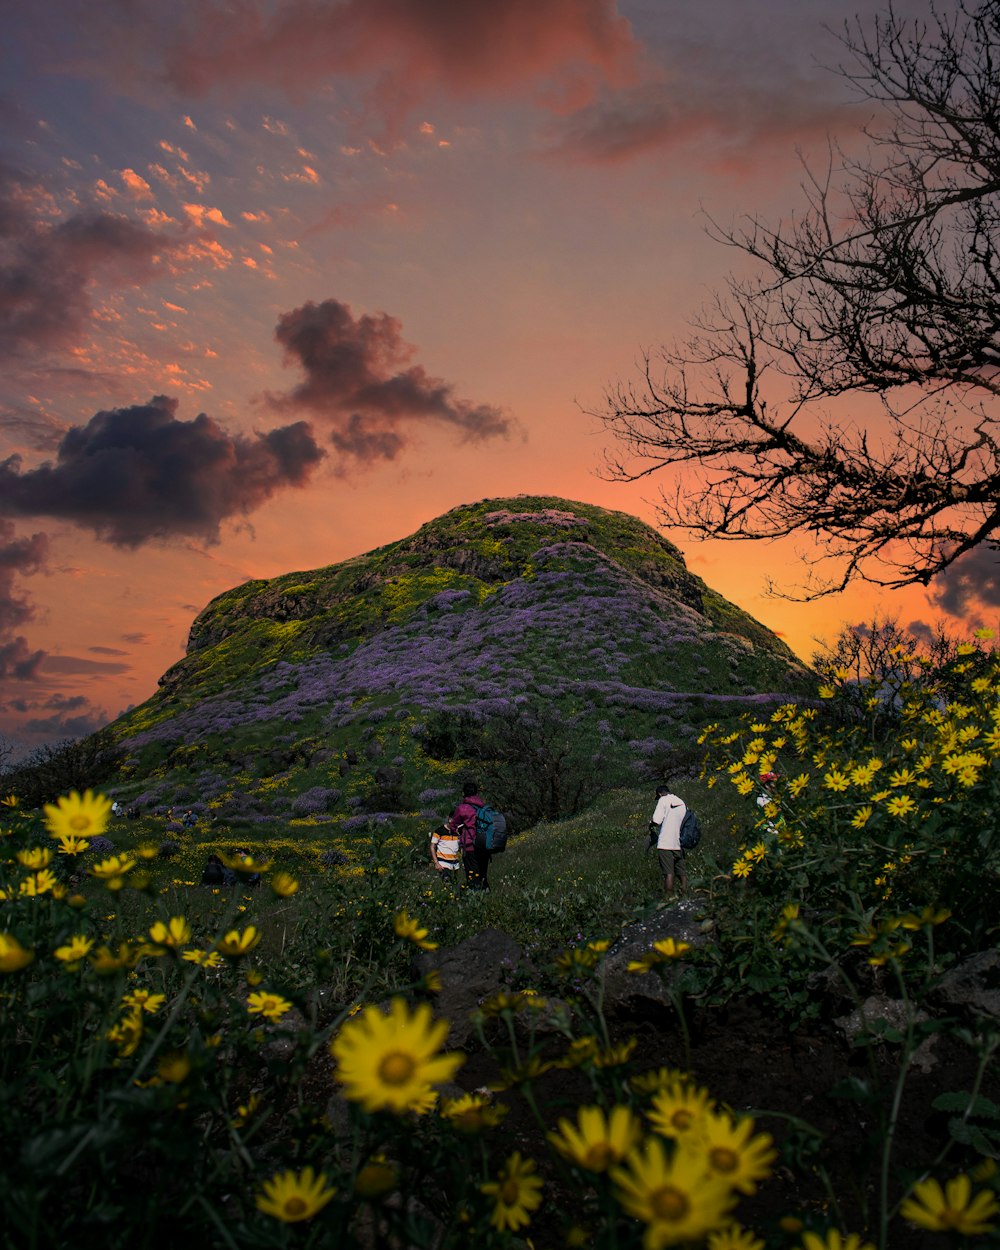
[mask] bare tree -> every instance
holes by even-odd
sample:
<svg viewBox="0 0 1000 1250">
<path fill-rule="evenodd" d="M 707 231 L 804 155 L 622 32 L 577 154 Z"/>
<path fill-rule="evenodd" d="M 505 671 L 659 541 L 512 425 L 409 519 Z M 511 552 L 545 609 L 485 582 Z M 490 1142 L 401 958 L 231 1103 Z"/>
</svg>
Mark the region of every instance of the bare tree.
<svg viewBox="0 0 1000 1250">
<path fill-rule="evenodd" d="M 957 0 L 920 21 L 903 21 L 890 7 L 869 32 L 859 24 L 846 24 L 840 39 L 848 57 L 838 70 L 876 110 L 864 161 L 853 160 L 834 147 L 824 176 L 807 171 L 802 217 L 772 229 L 756 218 L 737 231 L 712 226 L 712 234 L 760 263 L 754 281 L 731 280 L 684 345 L 645 356 L 643 382 L 611 386 L 599 416 L 619 442 L 606 467 L 611 478 L 634 481 L 680 465 L 689 468 L 660 500 L 662 520 L 704 537 L 748 540 L 811 533 L 826 552 L 810 559 L 806 584 L 788 597 L 811 599 L 843 589 L 856 578 L 889 587 L 925 582 L 981 543 L 996 552 L 1000 524 L 1000 429 L 995 414 L 1000 382 L 1000 0 Z M 873 395 L 887 414 L 886 433 L 879 437 L 850 415 L 851 399 Z"/>
</svg>

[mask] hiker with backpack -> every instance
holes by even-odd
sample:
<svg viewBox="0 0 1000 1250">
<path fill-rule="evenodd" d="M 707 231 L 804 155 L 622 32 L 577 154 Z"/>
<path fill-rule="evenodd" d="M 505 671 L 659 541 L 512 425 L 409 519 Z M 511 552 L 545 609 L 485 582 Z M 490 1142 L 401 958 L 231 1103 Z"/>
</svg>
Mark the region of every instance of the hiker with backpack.
<svg viewBox="0 0 1000 1250">
<path fill-rule="evenodd" d="M 468 888 L 485 891 L 489 889 L 488 870 L 492 855 L 502 851 L 506 844 L 506 819 L 479 796 L 477 783 L 470 780 L 464 784 L 462 801 L 458 804 L 447 823 L 449 830 L 457 834 Z"/>
<path fill-rule="evenodd" d="M 665 894 L 669 896 L 673 893 L 675 878 L 680 889 L 687 889 L 688 878 L 684 862 L 684 852 L 681 842 L 681 828 L 688 810 L 684 802 L 664 785 L 656 789 L 656 805 L 649 825 L 651 844 L 654 838 Z"/>
</svg>

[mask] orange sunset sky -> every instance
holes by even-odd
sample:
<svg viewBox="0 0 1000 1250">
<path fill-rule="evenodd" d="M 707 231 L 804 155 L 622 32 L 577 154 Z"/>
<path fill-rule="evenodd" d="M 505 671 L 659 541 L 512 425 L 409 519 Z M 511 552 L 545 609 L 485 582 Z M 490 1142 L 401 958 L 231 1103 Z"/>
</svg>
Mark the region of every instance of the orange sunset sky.
<svg viewBox="0 0 1000 1250">
<path fill-rule="evenodd" d="M 608 438 L 592 416 L 609 384 L 634 377 L 641 350 L 674 340 L 741 258 L 706 237 L 706 215 L 726 225 L 749 212 L 777 222 L 800 206 L 801 156 L 823 165 L 831 137 L 857 152 L 872 114 L 829 69 L 842 55 L 833 32 L 880 9 L 868 0 L 194 0 L 7 0 L 0 65 L 0 733 L 23 749 L 91 730 L 151 695 L 162 672 L 182 655 L 193 616 L 216 594 L 244 580 L 328 564 L 402 537 L 449 508 L 490 495 L 555 494 L 656 519 L 657 480 L 618 485 L 598 475 Z M 968 586 L 884 595 L 866 586 L 807 606 L 766 597 L 766 578 L 794 586 L 801 570 L 799 544 L 696 543 L 682 531 L 668 531 L 697 575 L 781 634 L 800 655 L 880 606 L 908 622 L 933 623 L 946 607 L 970 622 Z"/>
</svg>

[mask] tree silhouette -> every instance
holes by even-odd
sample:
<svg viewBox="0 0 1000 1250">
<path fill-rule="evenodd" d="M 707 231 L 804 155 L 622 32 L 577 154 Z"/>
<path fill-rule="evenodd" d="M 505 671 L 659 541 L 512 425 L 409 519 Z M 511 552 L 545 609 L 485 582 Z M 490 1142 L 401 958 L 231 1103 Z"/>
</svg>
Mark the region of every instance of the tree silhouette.
<svg viewBox="0 0 1000 1250">
<path fill-rule="evenodd" d="M 805 584 L 786 597 L 810 599 L 838 591 L 858 579 L 889 587 L 927 582 L 970 550 L 996 551 L 1000 511 L 1000 431 L 994 412 L 1000 381 L 1000 0 L 972 5 L 962 0 L 919 21 L 902 20 L 890 7 L 870 30 L 848 23 L 840 37 L 847 59 L 837 70 L 877 111 L 864 160 L 850 159 L 834 146 L 823 177 L 807 170 L 804 212 L 789 224 L 772 228 L 753 217 L 740 229 L 710 231 L 758 262 L 755 279 L 729 281 L 684 344 L 645 356 L 642 383 L 613 385 L 597 413 L 618 442 L 606 461 L 609 477 L 632 482 L 678 465 L 689 467 L 660 498 L 661 519 L 704 537 L 747 539 L 812 534 L 822 551 L 809 559 Z M 883 435 L 867 429 L 849 410 L 858 395 L 876 396 L 887 417 Z"/>
</svg>

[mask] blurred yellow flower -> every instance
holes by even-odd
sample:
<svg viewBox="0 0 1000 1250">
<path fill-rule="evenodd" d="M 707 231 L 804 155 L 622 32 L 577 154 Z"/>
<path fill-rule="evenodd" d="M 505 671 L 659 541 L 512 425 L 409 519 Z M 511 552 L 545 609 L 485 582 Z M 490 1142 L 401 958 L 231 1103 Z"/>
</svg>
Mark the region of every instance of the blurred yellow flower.
<svg viewBox="0 0 1000 1250">
<path fill-rule="evenodd" d="M 47 848 L 36 847 L 28 850 L 21 850 L 16 853 L 16 859 L 23 866 L 35 870 L 45 868 L 52 861 L 52 851 Z"/>
<path fill-rule="evenodd" d="M 578 1110 L 576 1124 L 564 1117 L 557 1122 L 557 1131 L 547 1133 L 548 1142 L 563 1156 L 587 1171 L 598 1173 L 605 1172 L 623 1160 L 641 1139 L 642 1131 L 640 1122 L 628 1107 L 615 1105 L 608 1114 L 599 1106 L 582 1107 Z"/>
<path fill-rule="evenodd" d="M 235 930 L 231 930 L 221 939 L 216 944 L 216 949 L 221 955 L 233 958 L 238 958 L 246 955 L 259 944 L 261 937 L 255 926 L 248 926 L 242 934 Z"/>
<path fill-rule="evenodd" d="M 277 873 L 272 877 L 270 882 L 273 892 L 280 897 L 291 897 L 299 890 L 299 881 L 288 872 L 282 871 Z"/>
<path fill-rule="evenodd" d="M 247 1000 L 247 1010 L 249 1014 L 258 1014 L 269 1020 L 277 1021 L 293 1007 L 291 1002 L 276 994 L 263 991 L 258 991 L 250 994 Z"/>
<path fill-rule="evenodd" d="M 976 1236 L 992 1232 L 995 1226 L 990 1220 L 1000 1211 L 996 1195 L 989 1190 L 981 1190 L 973 1197 L 971 1178 L 964 1173 L 947 1181 L 943 1189 L 936 1179 L 928 1178 L 915 1184 L 911 1195 L 901 1204 L 900 1213 L 904 1219 L 933 1231 L 952 1232 L 967 1236 Z"/>
<path fill-rule="evenodd" d="M 68 964 L 76 963 L 87 955 L 93 946 L 95 940 L 84 935 L 74 935 L 67 943 L 55 949 L 54 956 L 58 959 Z"/>
<path fill-rule="evenodd" d="M 120 856 L 110 856 L 88 868 L 89 875 L 102 880 L 108 880 L 121 877 L 135 866 L 136 861 L 124 854 Z"/>
<path fill-rule="evenodd" d="M 706 1172 L 703 1155 L 680 1148 L 669 1155 L 660 1139 L 652 1138 L 632 1152 L 625 1164 L 612 1170 L 610 1174 L 618 1201 L 626 1212 L 644 1222 L 648 1228 L 642 1244 L 648 1250 L 657 1250 L 680 1243 L 695 1242 L 726 1223 L 735 1199 L 729 1186 Z"/>
<path fill-rule="evenodd" d="M 183 916 L 174 916 L 167 923 L 158 920 L 149 928 L 149 933 L 154 943 L 160 946 L 176 949 L 190 941 L 192 936 L 191 926 Z"/>
<path fill-rule="evenodd" d="M 263 1184 L 262 1191 L 256 1198 L 256 1205 L 259 1210 L 285 1223 L 299 1222 L 311 1218 L 330 1202 L 337 1190 L 329 1186 L 325 1173 L 315 1174 L 310 1165 L 298 1173 L 290 1170 L 277 1174 Z"/>
<path fill-rule="evenodd" d="M 103 795 L 96 795 L 89 789 L 81 796 L 75 789 L 67 796 L 60 797 L 55 804 L 44 804 L 46 828 L 53 837 L 60 836 L 90 838 L 104 833 L 109 823 L 111 811 L 111 801 Z"/>
<path fill-rule="evenodd" d="M 542 1180 L 536 1175 L 535 1161 L 522 1158 L 520 1152 L 514 1152 L 505 1162 L 499 1173 L 497 1180 L 480 1185 L 481 1192 L 494 1199 L 494 1208 L 489 1220 L 499 1232 L 508 1229 L 515 1231 L 530 1223 L 530 1213 L 541 1205 Z"/>
<path fill-rule="evenodd" d="M 697 1150 L 704 1151 L 706 1167 L 711 1175 L 744 1194 L 754 1194 L 758 1182 L 767 1178 L 771 1173 L 771 1165 L 777 1157 L 772 1138 L 768 1133 L 754 1133 L 755 1124 L 752 1118 L 736 1119 L 725 1113 L 711 1112 L 699 1122 Z"/>
<path fill-rule="evenodd" d="M 34 957 L 34 952 L 23 947 L 14 935 L 5 932 L 0 934 L 0 972 L 9 973 L 18 971 L 30 964 Z"/>
<path fill-rule="evenodd" d="M 206 951 L 196 948 L 192 948 L 182 953 L 182 959 L 206 968 L 215 968 L 221 966 L 224 962 L 222 957 L 217 951 Z"/>
<path fill-rule="evenodd" d="M 438 943 L 426 940 L 429 930 L 421 926 L 415 918 L 411 918 L 405 910 L 396 914 L 394 921 L 394 928 L 397 936 L 412 942 L 421 949 L 429 951 L 437 949 Z"/>
</svg>

